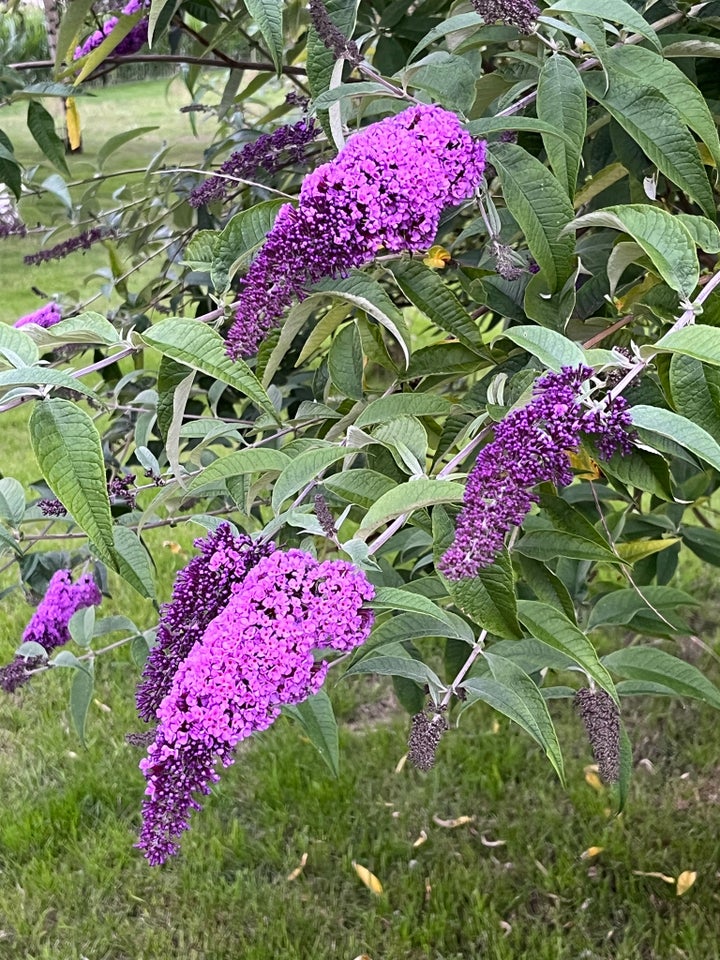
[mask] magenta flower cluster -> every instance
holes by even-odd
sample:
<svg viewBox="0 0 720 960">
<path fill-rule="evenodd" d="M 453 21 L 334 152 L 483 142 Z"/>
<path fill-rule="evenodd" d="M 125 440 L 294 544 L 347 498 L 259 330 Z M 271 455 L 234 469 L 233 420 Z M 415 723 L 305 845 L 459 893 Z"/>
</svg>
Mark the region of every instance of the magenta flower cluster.
<svg viewBox="0 0 720 960">
<path fill-rule="evenodd" d="M 304 118 L 294 124 L 281 126 L 271 133 L 261 135 L 254 141 L 245 145 L 241 150 L 235 152 L 219 167 L 219 174 L 209 178 L 192 191 L 188 199 L 191 206 L 196 207 L 224 198 L 229 188 L 237 186 L 237 181 L 247 178 L 260 168 L 269 173 L 274 173 L 282 166 L 303 161 L 306 147 L 318 136 L 320 129 L 312 118 Z"/>
<path fill-rule="evenodd" d="M 53 302 L 44 306 L 38 310 L 20 318 L 12 325 L 17 328 L 28 324 L 33 323 L 44 328 L 48 328 L 62 320 L 61 309 L 57 303 Z"/>
<path fill-rule="evenodd" d="M 148 41 L 148 17 L 139 20 L 113 51 L 113 55 L 126 56 L 134 54 Z M 89 36 L 75 50 L 73 59 L 77 60 L 85 56 L 101 45 L 104 40 L 108 37 L 120 20 L 113 16 L 103 23 L 102 28 L 97 30 Z M 122 9 L 122 15 L 132 15 L 150 5 L 149 0 L 130 0 Z"/>
<path fill-rule="evenodd" d="M 324 278 L 346 277 L 350 270 L 371 261 L 381 248 L 391 252 L 427 249 L 435 237 L 443 209 L 471 197 L 481 181 L 485 163 L 485 142 L 475 140 L 462 128 L 456 115 L 434 105 L 418 105 L 371 125 L 354 135 L 334 160 L 317 168 L 303 182 L 297 207 L 290 204 L 282 207 L 267 239 L 242 282 L 235 321 L 228 334 L 227 350 L 232 358 L 252 356 L 270 329 L 276 325 L 289 305 L 305 296 L 307 286 Z"/>
<path fill-rule="evenodd" d="M 155 645 L 148 656 L 136 695 L 136 703 L 140 717 L 147 722 L 155 721 L 159 706 L 171 687 L 176 672 L 196 642 L 200 640 L 209 624 L 226 606 L 232 594 L 232 590 L 261 559 L 272 551 L 273 544 L 258 544 L 245 534 L 234 535 L 229 524 L 223 523 L 205 538 L 194 541 L 200 552 L 176 577 L 171 601 L 162 608 Z"/>
<path fill-rule="evenodd" d="M 626 400 L 620 397 L 587 407 L 580 397 L 581 387 L 594 372 L 588 367 L 564 367 L 560 373 L 548 373 L 537 382 L 534 399 L 524 407 L 511 412 L 496 426 L 494 440 L 482 449 L 467 480 L 463 508 L 457 520 L 454 543 L 441 559 L 438 569 L 451 581 L 476 576 L 480 569 L 491 564 L 503 546 L 505 536 L 512 527 L 521 524 L 538 497 L 533 488 L 544 481 L 567 486 L 573 479 L 568 453 L 577 449 L 584 435 L 592 436 L 602 456 L 609 458 L 617 450 L 628 454 L 631 448 L 630 421 Z"/>
<path fill-rule="evenodd" d="M 332 650 L 346 652 L 367 640 L 374 615 L 362 607 L 375 593 L 363 573 L 345 561 L 318 561 L 302 550 L 275 551 L 257 564 L 237 586 L 225 609 L 212 621 L 177 670 L 171 688 L 159 708 L 156 739 L 140 766 L 148 781 L 143 809 L 143 824 L 138 845 L 152 865 L 160 864 L 178 851 L 177 837 L 188 828 L 189 811 L 201 808 L 196 795 L 209 793 L 211 785 L 219 779 L 215 765 L 231 766 L 238 742 L 269 727 L 279 715 L 282 705 L 298 704 L 320 689 L 329 666 L 313 655 L 315 651 Z"/>
<path fill-rule="evenodd" d="M 70 641 L 69 621 L 78 610 L 100 604 L 102 600 L 100 591 L 91 575 L 85 573 L 73 584 L 69 570 L 59 570 L 52 576 L 46 593 L 29 622 L 22 636 L 23 643 L 31 641 L 39 644 L 48 653 Z M 0 670 L 0 686 L 10 693 L 28 679 L 28 670 L 39 664 L 38 658 L 18 657 Z"/>
</svg>

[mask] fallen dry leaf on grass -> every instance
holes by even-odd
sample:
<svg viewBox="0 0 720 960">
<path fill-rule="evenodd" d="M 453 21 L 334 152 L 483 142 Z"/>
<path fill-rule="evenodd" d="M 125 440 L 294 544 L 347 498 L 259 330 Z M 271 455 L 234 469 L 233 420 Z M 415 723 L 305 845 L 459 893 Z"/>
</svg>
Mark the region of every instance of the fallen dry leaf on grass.
<svg viewBox="0 0 720 960">
<path fill-rule="evenodd" d="M 304 852 L 301 858 L 299 866 L 290 873 L 287 877 L 287 881 L 292 881 L 298 878 L 302 872 L 307 862 L 308 858 L 308 853 Z"/>
<path fill-rule="evenodd" d="M 369 869 L 353 860 L 352 865 L 361 882 L 375 895 L 381 895 L 383 892 L 383 887 L 380 881 Z"/>
<path fill-rule="evenodd" d="M 461 816 L 457 818 L 448 820 L 442 819 L 435 815 L 433 815 L 433 822 L 437 825 L 444 828 L 451 829 L 473 822 L 475 820 L 474 816 Z"/>
</svg>

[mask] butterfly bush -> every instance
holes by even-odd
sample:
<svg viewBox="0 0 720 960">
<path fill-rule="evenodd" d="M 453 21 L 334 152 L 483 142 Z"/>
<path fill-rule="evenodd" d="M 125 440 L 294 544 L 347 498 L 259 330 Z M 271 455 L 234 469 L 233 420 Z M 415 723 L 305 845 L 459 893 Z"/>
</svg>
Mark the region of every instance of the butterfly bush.
<svg viewBox="0 0 720 960">
<path fill-rule="evenodd" d="M 171 601 L 162 608 L 155 645 L 148 656 L 136 695 L 136 703 L 140 717 L 147 722 L 155 721 L 158 708 L 169 691 L 178 668 L 193 647 L 202 637 L 209 624 L 226 606 L 234 588 L 257 562 L 272 551 L 273 544 L 258 544 L 245 534 L 234 534 L 229 524 L 224 523 L 203 539 L 197 539 L 194 544 L 200 551 L 176 577 Z"/>
<path fill-rule="evenodd" d="M 443 209 L 472 197 L 481 180 L 485 164 L 485 142 L 473 139 L 461 126 L 456 115 L 434 105 L 418 105 L 369 126 L 353 136 L 334 160 L 317 168 L 303 181 L 297 205 L 284 205 L 241 285 L 239 306 L 227 340 L 227 352 L 233 359 L 255 355 L 260 343 L 293 301 L 303 299 L 307 286 L 322 279 L 347 276 L 351 269 L 370 262 L 381 249 L 391 252 L 427 249 L 435 237 Z"/>
<path fill-rule="evenodd" d="M 101 592 L 90 574 L 84 574 L 73 584 L 70 573 L 67 569 L 54 572 L 46 592 L 24 631 L 21 641 L 38 643 L 48 654 L 56 648 L 64 645 L 70 640 L 69 621 L 78 610 L 100 604 L 102 600 Z M 29 678 L 29 670 L 40 664 L 40 658 L 16 657 L 12 662 L 0 670 L 0 687 L 11 693 Z"/>
<path fill-rule="evenodd" d="M 545 481 L 567 486 L 573 479 L 568 453 L 577 449 L 584 435 L 592 436 L 604 458 L 609 458 L 617 449 L 628 454 L 631 448 L 629 432 L 630 420 L 626 402 L 622 396 L 588 408 L 582 403 L 581 387 L 593 373 L 592 369 L 582 366 L 577 368 L 564 367 L 560 373 L 550 373 L 538 380 L 533 400 L 524 407 L 510 412 L 496 427 L 493 441 L 482 449 L 468 478 L 464 498 L 464 505 L 457 521 L 454 543 L 441 559 L 440 570 L 448 579 L 455 580 L 475 576 L 481 568 L 490 565 L 503 546 L 505 536 L 512 527 L 521 524 L 534 502 L 540 500 L 532 488 Z"/>
<path fill-rule="evenodd" d="M 148 41 L 148 17 L 139 20 L 113 51 L 113 55 L 124 56 L 129 56 L 135 53 Z M 120 20 L 112 15 L 103 25 L 101 29 L 97 30 L 85 39 L 86 40 L 76 48 L 72 59 L 77 60 L 85 56 L 101 45 L 104 40 L 109 36 Z M 132 15 L 149 6 L 149 0 L 130 0 L 122 9 L 122 15 Z"/>
<path fill-rule="evenodd" d="M 139 766 L 148 780 L 139 845 L 152 865 L 160 864 L 178 851 L 177 837 L 188 828 L 189 811 L 202 808 L 195 795 L 209 793 L 211 785 L 220 778 L 214 768 L 218 762 L 227 767 L 233 763 L 233 751 L 240 741 L 269 727 L 279 715 L 283 705 L 298 704 L 321 689 L 329 664 L 314 656 L 314 651 L 332 650 L 345 653 L 367 640 L 374 616 L 362 607 L 375 593 L 363 573 L 346 561 L 318 561 L 302 550 L 275 551 L 260 560 L 235 587 L 223 611 L 212 620 L 175 672 L 170 690 L 157 711 L 157 737 Z"/>
<path fill-rule="evenodd" d="M 540 13 L 539 7 L 531 0 L 472 0 L 473 7 L 483 18 L 489 24 L 500 22 L 506 25 L 516 27 L 525 33 L 530 33 Z"/>
<path fill-rule="evenodd" d="M 60 307 L 57 303 L 53 302 L 47 304 L 38 310 L 20 318 L 12 325 L 17 328 L 33 323 L 41 327 L 46 328 L 50 327 L 62 320 L 62 315 Z"/>
</svg>

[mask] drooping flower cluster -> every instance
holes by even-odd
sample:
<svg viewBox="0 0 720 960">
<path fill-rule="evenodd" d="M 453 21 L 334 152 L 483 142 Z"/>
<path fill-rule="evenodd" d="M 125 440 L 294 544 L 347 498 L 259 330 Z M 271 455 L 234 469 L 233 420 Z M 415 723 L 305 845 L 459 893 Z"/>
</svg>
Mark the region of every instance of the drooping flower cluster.
<svg viewBox="0 0 720 960">
<path fill-rule="evenodd" d="M 313 656 L 313 651 L 329 649 L 346 652 L 365 641 L 372 625 L 372 613 L 361 606 L 375 594 L 365 575 L 345 561 L 319 561 L 299 550 L 273 552 L 258 563 L 238 586 L 224 610 L 211 623 L 176 672 L 171 689 L 159 708 L 157 737 L 140 766 L 148 781 L 139 846 L 152 864 L 159 864 L 178 851 L 177 837 L 187 828 L 190 809 L 201 809 L 196 794 L 209 794 L 211 784 L 219 780 L 215 764 L 232 765 L 234 749 L 241 740 L 270 726 L 279 715 L 281 706 L 300 703 L 320 689 L 329 666 Z"/>
<path fill-rule="evenodd" d="M 620 777 L 620 716 L 616 703 L 606 691 L 598 688 L 594 690 L 584 688 L 577 691 L 574 702 L 585 727 L 595 761 L 598 765 L 598 773 L 603 782 L 610 784 L 618 781 Z"/>
<path fill-rule="evenodd" d="M 456 115 L 434 105 L 418 105 L 369 126 L 353 136 L 334 160 L 317 168 L 303 182 L 297 208 L 290 204 L 282 207 L 271 231 L 243 281 L 235 321 L 228 335 L 228 354 L 234 358 L 254 355 L 260 343 L 292 302 L 305 296 L 307 286 L 324 278 L 346 276 L 350 270 L 368 262 L 383 248 L 391 252 L 428 249 L 435 236 L 443 209 L 471 197 L 482 179 L 485 161 L 485 142 L 472 139 L 462 128 Z"/>
<path fill-rule="evenodd" d="M 304 118 L 294 124 L 282 126 L 270 134 L 263 134 L 254 141 L 245 145 L 242 149 L 233 153 L 219 168 L 219 175 L 215 175 L 206 180 L 192 191 L 188 199 L 191 206 L 197 207 L 225 197 L 228 189 L 236 185 L 236 181 L 250 177 L 260 168 L 272 174 L 285 164 L 300 162 L 304 159 L 305 149 L 318 135 L 320 130 L 313 118 Z"/>
<path fill-rule="evenodd" d="M 509 26 L 514 26 L 523 32 L 530 33 L 540 13 L 539 7 L 531 0 L 472 0 L 473 5 L 478 13 L 489 24 L 500 22 Z"/>
<path fill-rule="evenodd" d="M 33 323 L 44 328 L 50 327 L 62 320 L 62 314 L 59 306 L 56 302 L 51 302 L 38 310 L 20 318 L 12 325 L 17 328 L 28 324 Z"/>
<path fill-rule="evenodd" d="M 148 18 L 144 17 L 137 22 L 113 51 L 113 55 L 122 56 L 129 56 L 135 53 L 148 41 Z M 102 28 L 96 31 L 86 38 L 84 42 L 75 49 L 73 59 L 77 60 L 85 56 L 101 45 L 118 23 L 119 19 L 113 16 L 103 23 Z M 122 15 L 132 15 L 150 5 L 150 0 L 130 0 L 122 9 Z"/>
<path fill-rule="evenodd" d="M 44 597 L 29 622 L 22 636 L 23 643 L 31 641 L 40 644 L 47 653 L 70 641 L 69 621 L 78 610 L 101 604 L 102 596 L 91 574 L 84 574 L 73 584 L 69 570 L 60 570 L 53 574 Z M 29 678 L 29 671 L 39 664 L 38 658 L 16 657 L 12 662 L 0 670 L 0 687 L 8 692 L 12 692 Z"/>
<path fill-rule="evenodd" d="M 441 559 L 439 569 L 448 578 L 454 580 L 475 576 L 480 568 L 488 566 L 503 547 L 505 535 L 512 527 L 521 523 L 538 497 L 533 488 L 544 481 L 566 486 L 573 480 L 568 453 L 578 448 L 583 435 L 591 435 L 604 457 L 609 458 L 617 449 L 628 454 L 631 446 L 629 433 L 630 419 L 625 400 L 621 397 L 588 407 L 583 404 L 580 393 L 582 385 L 593 373 L 592 369 L 564 367 L 561 373 L 549 373 L 537 382 L 535 397 L 524 407 L 510 412 L 496 427 L 493 441 L 482 449 L 467 480 L 463 509 L 458 517 L 454 543 Z"/>
<path fill-rule="evenodd" d="M 104 228 L 99 227 L 88 231 L 84 231 L 79 234 L 49 248 L 39 250 L 34 253 L 25 255 L 23 260 L 26 265 L 37 265 L 44 262 L 63 258 L 78 250 L 85 251 L 108 235 L 108 231 Z"/>
<path fill-rule="evenodd" d="M 310 0 L 308 8 L 312 23 L 315 30 L 326 47 L 331 50 L 337 59 L 342 57 L 355 66 L 359 65 L 363 59 L 357 46 L 353 40 L 347 39 L 341 31 L 332 20 L 322 0 Z"/>
<path fill-rule="evenodd" d="M 264 545 L 258 544 L 245 534 L 234 535 L 229 524 L 222 524 L 204 538 L 195 541 L 195 546 L 201 551 L 176 577 L 171 601 L 162 607 L 156 642 L 148 657 L 136 695 L 136 703 L 140 717 L 147 722 L 155 720 L 159 706 L 170 689 L 177 670 L 196 642 L 201 639 L 208 625 L 227 605 L 233 589 L 258 562 L 272 550 L 272 544 Z"/>
</svg>

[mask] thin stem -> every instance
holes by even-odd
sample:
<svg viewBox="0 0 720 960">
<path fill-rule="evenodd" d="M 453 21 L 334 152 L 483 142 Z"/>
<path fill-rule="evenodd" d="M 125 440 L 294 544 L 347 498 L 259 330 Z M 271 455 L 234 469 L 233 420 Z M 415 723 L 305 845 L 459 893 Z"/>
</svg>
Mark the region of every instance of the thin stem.
<svg viewBox="0 0 720 960">
<path fill-rule="evenodd" d="M 129 56 L 110 56 L 104 59 L 103 64 L 113 64 L 119 66 L 125 64 L 145 63 L 192 64 L 208 67 L 238 70 L 251 70 L 259 72 L 276 72 L 275 64 L 263 61 L 239 60 L 223 55 L 224 59 L 218 58 L 214 59 L 178 54 L 136 54 Z M 15 63 L 8 65 L 13 69 L 21 71 L 43 68 L 54 68 L 55 64 L 54 60 L 40 60 Z M 297 66 L 281 66 L 281 73 L 291 76 L 306 76 L 305 68 Z"/>
<path fill-rule="evenodd" d="M 477 639 L 471 650 L 469 655 L 456 676 L 446 691 L 440 704 L 439 708 L 447 707 L 453 695 L 455 695 L 461 683 L 478 657 L 483 651 L 488 631 L 483 629 Z"/>
</svg>

